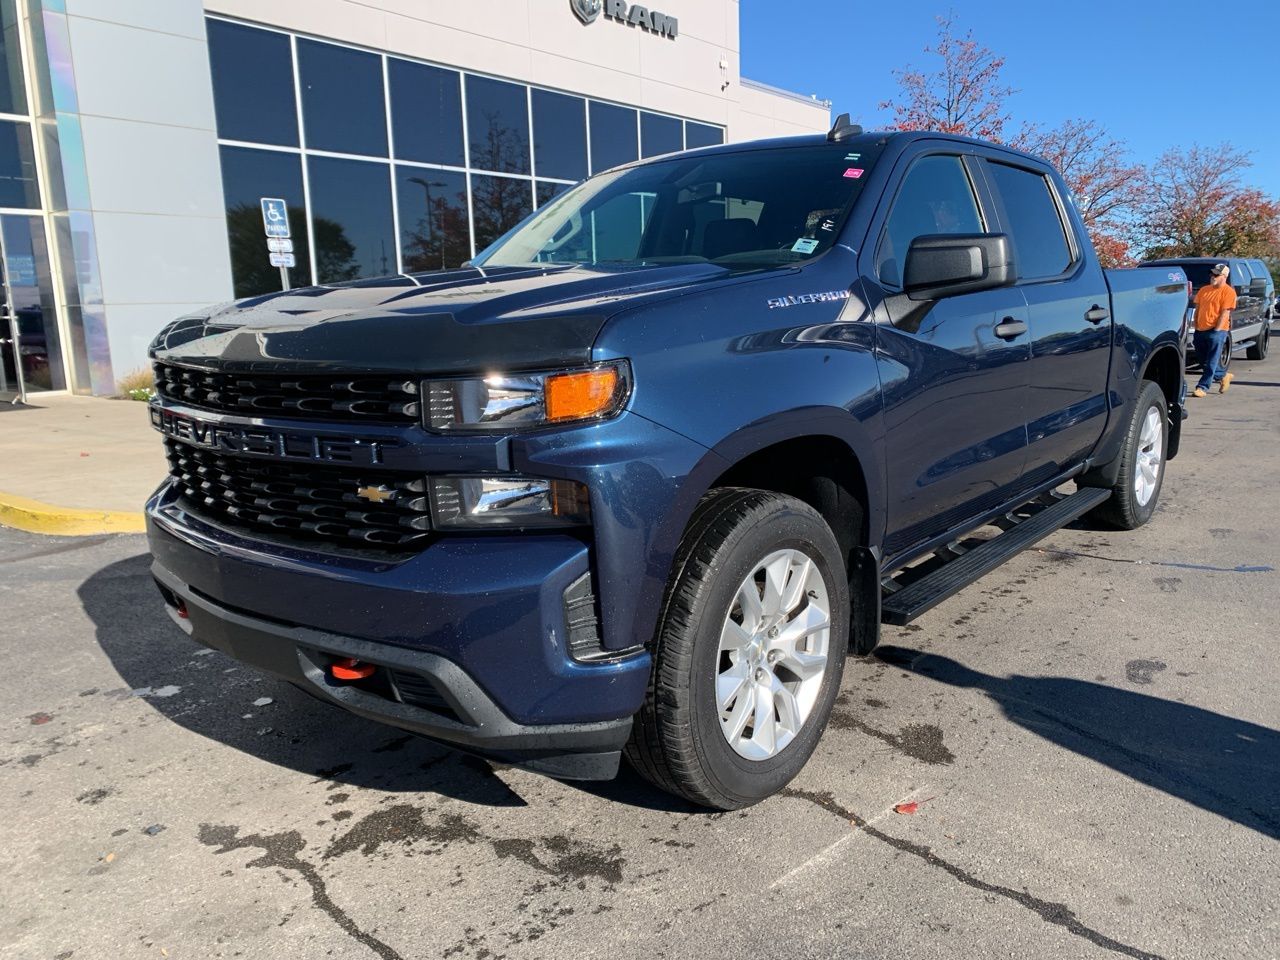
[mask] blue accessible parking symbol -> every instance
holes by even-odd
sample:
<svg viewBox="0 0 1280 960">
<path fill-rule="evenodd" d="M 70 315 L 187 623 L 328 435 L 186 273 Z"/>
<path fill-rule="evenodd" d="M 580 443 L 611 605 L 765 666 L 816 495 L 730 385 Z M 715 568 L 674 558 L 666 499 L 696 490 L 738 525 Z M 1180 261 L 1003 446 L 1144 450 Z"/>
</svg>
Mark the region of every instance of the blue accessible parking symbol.
<svg viewBox="0 0 1280 960">
<path fill-rule="evenodd" d="M 261 198 L 261 206 L 266 238 L 287 238 L 291 236 L 286 202 L 282 199 L 270 198 Z"/>
</svg>

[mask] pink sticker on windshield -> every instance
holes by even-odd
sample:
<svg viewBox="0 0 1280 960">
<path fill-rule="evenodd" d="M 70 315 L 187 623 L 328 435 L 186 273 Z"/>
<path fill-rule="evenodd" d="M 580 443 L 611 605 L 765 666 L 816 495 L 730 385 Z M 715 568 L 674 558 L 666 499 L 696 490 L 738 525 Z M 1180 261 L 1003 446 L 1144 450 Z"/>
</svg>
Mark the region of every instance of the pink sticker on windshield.
<svg viewBox="0 0 1280 960">
<path fill-rule="evenodd" d="M 861 168 L 848 168 L 844 174 L 844 178 L 857 179 L 861 178 L 865 170 Z"/>
</svg>

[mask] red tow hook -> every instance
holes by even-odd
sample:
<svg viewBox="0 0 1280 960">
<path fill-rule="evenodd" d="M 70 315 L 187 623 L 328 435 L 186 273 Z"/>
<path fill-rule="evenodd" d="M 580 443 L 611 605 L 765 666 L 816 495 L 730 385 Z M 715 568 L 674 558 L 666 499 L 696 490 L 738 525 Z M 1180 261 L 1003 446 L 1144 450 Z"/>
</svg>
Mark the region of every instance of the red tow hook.
<svg viewBox="0 0 1280 960">
<path fill-rule="evenodd" d="M 330 674 L 336 680 L 351 681 L 363 679 L 372 675 L 376 669 L 375 665 L 362 662 L 354 658 L 345 658 L 336 661 L 330 665 Z"/>
</svg>

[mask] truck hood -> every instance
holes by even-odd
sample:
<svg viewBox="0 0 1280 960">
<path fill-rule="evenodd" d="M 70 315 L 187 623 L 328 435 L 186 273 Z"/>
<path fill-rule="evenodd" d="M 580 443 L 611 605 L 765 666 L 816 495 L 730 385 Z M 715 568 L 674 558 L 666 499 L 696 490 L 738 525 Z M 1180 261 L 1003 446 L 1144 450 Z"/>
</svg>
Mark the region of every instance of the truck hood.
<svg viewBox="0 0 1280 960">
<path fill-rule="evenodd" d="M 390 371 L 409 373 L 440 373 L 474 371 L 499 366 L 506 369 L 565 366 L 589 361 L 592 345 L 607 319 L 623 309 L 743 276 L 707 263 L 620 269 L 571 265 L 466 269 L 307 288 L 228 303 L 181 318 L 162 330 L 151 346 L 152 357 L 160 361 L 243 370 Z"/>
</svg>

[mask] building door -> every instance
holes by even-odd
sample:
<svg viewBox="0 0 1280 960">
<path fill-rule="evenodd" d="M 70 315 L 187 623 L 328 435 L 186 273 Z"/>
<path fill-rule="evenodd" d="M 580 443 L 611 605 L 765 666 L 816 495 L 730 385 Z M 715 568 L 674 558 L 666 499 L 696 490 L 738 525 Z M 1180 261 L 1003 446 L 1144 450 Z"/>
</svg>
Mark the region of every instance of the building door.
<svg viewBox="0 0 1280 960">
<path fill-rule="evenodd" d="M 65 377 L 55 316 L 52 276 L 41 217 L 4 213 L 0 218 L 0 375 L 0 402 L 22 402 L 29 393 L 65 387 Z"/>
</svg>

